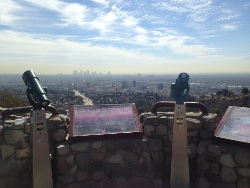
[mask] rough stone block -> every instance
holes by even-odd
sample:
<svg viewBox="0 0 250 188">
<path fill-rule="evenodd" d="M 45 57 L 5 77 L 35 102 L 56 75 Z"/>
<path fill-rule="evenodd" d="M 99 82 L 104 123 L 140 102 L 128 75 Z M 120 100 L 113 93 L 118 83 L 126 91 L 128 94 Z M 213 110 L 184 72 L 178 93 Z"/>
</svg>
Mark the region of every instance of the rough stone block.
<svg viewBox="0 0 250 188">
<path fill-rule="evenodd" d="M 106 151 L 108 154 L 112 154 L 116 152 L 118 148 L 118 144 L 117 141 L 113 140 L 107 140 L 106 143 Z"/>
<path fill-rule="evenodd" d="M 212 184 L 211 187 L 212 188 L 236 188 L 236 185 L 230 183 L 220 182 L 216 182 Z"/>
<path fill-rule="evenodd" d="M 68 165 L 69 163 L 69 165 L 73 163 L 74 159 L 74 155 L 67 155 L 69 156 L 64 156 L 65 160 L 67 163 Z"/>
<path fill-rule="evenodd" d="M 125 161 L 130 162 L 136 162 L 138 158 L 138 155 L 136 153 L 132 152 L 127 152 L 124 157 Z"/>
<path fill-rule="evenodd" d="M 195 187 L 200 188 L 210 188 L 211 184 L 211 183 L 204 178 L 203 177 L 199 177 L 196 179 L 196 183 Z"/>
<path fill-rule="evenodd" d="M 152 180 L 151 182 L 150 179 L 142 177 L 133 177 L 132 180 L 132 184 L 136 187 L 150 188 L 154 187 L 153 186 Z"/>
<path fill-rule="evenodd" d="M 240 166 L 247 167 L 250 163 L 250 157 L 248 156 L 243 155 L 241 154 L 235 153 L 233 156 L 234 159 L 236 163 L 242 165 Z"/>
<path fill-rule="evenodd" d="M 140 166 L 135 164 L 127 163 L 129 164 L 127 164 L 123 167 L 122 172 L 123 176 L 129 178 L 140 175 L 142 172 L 143 174 L 143 167 Z"/>
<path fill-rule="evenodd" d="M 197 130 L 201 129 L 202 125 L 202 122 L 200 120 L 191 118 L 186 118 L 187 129 L 188 131 L 191 130 Z"/>
<path fill-rule="evenodd" d="M 143 121 L 143 125 L 145 126 L 150 125 L 154 126 L 158 125 L 158 120 L 157 116 L 147 116 L 149 117 L 144 117 Z"/>
<path fill-rule="evenodd" d="M 169 116 L 167 121 L 167 125 L 168 127 L 173 128 L 174 122 L 174 117 L 173 116 Z"/>
<path fill-rule="evenodd" d="M 188 137 L 192 137 L 197 135 L 198 133 L 198 131 L 188 131 L 187 134 Z"/>
<path fill-rule="evenodd" d="M 105 170 L 108 177 L 111 178 L 117 178 L 121 177 L 122 171 L 121 166 L 117 164 L 106 164 L 105 166 Z"/>
<path fill-rule="evenodd" d="M 58 126 L 62 124 L 63 122 L 64 124 L 63 118 L 59 116 L 50 116 L 48 120 L 48 126 Z"/>
<path fill-rule="evenodd" d="M 161 138 L 157 138 L 155 139 L 150 139 L 149 142 L 149 150 L 152 151 L 162 151 L 163 147 L 162 139 Z"/>
<path fill-rule="evenodd" d="M 100 161 L 104 160 L 104 159 L 106 155 L 103 151 L 97 151 L 93 152 L 92 156 L 92 160 L 95 161 Z"/>
<path fill-rule="evenodd" d="M 122 159 L 121 153 L 117 153 L 117 154 L 107 157 L 106 160 L 107 162 L 117 164 L 123 164 L 124 162 L 123 157 Z"/>
<path fill-rule="evenodd" d="M 19 130 L 5 130 L 4 135 L 4 137 L 7 143 L 12 144 L 12 145 L 17 144 L 17 143 L 22 141 L 23 133 L 23 131 Z"/>
<path fill-rule="evenodd" d="M 201 170 L 208 170 L 210 166 L 206 160 L 203 156 L 198 156 L 197 161 L 197 168 Z"/>
<path fill-rule="evenodd" d="M 211 154 L 212 153 L 216 155 L 220 155 L 221 153 L 222 152 L 220 147 L 219 146 L 210 144 L 209 146 L 208 144 L 208 150 Z"/>
<path fill-rule="evenodd" d="M 143 151 L 143 156 L 147 161 L 148 162 L 152 161 L 151 160 L 150 153 L 147 151 Z"/>
<path fill-rule="evenodd" d="M 212 143 L 210 142 L 212 141 L 201 141 L 198 145 L 197 151 L 198 155 L 199 153 L 200 155 L 205 153 L 207 149 L 208 144 Z"/>
<path fill-rule="evenodd" d="M 236 167 L 236 164 L 231 154 L 224 154 L 220 156 L 220 163 L 225 166 L 230 167 Z"/>
<path fill-rule="evenodd" d="M 62 176 L 58 176 L 57 178 L 60 182 L 64 184 L 68 184 L 72 182 L 74 180 L 74 176 L 72 175 L 64 175 Z"/>
<path fill-rule="evenodd" d="M 56 130 L 52 135 L 53 140 L 54 140 L 58 142 L 64 141 L 66 139 L 66 135 L 67 135 L 65 131 L 66 130 L 60 129 Z"/>
<path fill-rule="evenodd" d="M 233 182 L 237 180 L 237 175 L 233 169 L 225 166 L 222 166 L 220 174 L 223 181 L 226 182 Z"/>
<path fill-rule="evenodd" d="M 86 151 L 89 147 L 90 149 L 90 143 L 88 142 L 78 142 L 80 143 L 76 143 L 72 144 L 71 149 L 74 151 Z"/>
<path fill-rule="evenodd" d="M 212 163 L 210 168 L 209 172 L 213 174 L 218 175 L 220 170 L 220 165 L 217 163 Z"/>
<path fill-rule="evenodd" d="M 162 162 L 163 160 L 163 154 L 160 150 L 160 152 L 152 152 L 151 157 L 152 155 L 152 160 L 155 162 Z"/>
<path fill-rule="evenodd" d="M 145 125 L 147 126 L 143 126 L 143 129 L 145 136 L 149 137 L 154 135 L 155 131 L 155 126 Z"/>
<path fill-rule="evenodd" d="M 203 119 L 204 125 L 203 123 L 204 128 L 208 131 L 213 131 L 216 127 L 218 125 L 219 121 L 217 114 L 208 114 L 202 117 Z"/>
<path fill-rule="evenodd" d="M 141 147 L 142 143 L 140 142 L 136 142 L 138 143 L 134 142 L 134 140 L 132 139 L 122 139 L 118 141 L 119 148 L 124 151 L 133 151 L 135 150 L 135 146 L 138 145 L 140 145 Z"/>
<path fill-rule="evenodd" d="M 68 142 L 64 142 L 62 143 L 57 145 L 57 151 L 59 155 L 63 155 L 67 154 L 70 150 L 69 143 Z"/>
<path fill-rule="evenodd" d="M 189 158 L 193 158 L 197 156 L 197 148 L 195 144 L 192 143 L 188 145 L 188 148 L 190 152 L 189 157 Z"/>
<path fill-rule="evenodd" d="M 250 179 L 245 177 L 243 177 L 239 179 L 236 184 L 237 186 L 237 188 L 249 188 L 250 186 Z"/>
<path fill-rule="evenodd" d="M 103 171 L 97 171 L 92 174 L 92 179 L 96 181 L 101 181 L 103 178 L 104 180 L 105 174 Z"/>
<path fill-rule="evenodd" d="M 157 135 L 161 135 L 162 136 L 167 134 L 167 126 L 163 124 L 161 124 L 157 126 L 156 129 L 156 133 Z"/>
<path fill-rule="evenodd" d="M 75 155 L 75 161 L 77 164 L 82 170 L 86 170 L 90 164 L 91 160 L 90 155 L 89 153 L 79 153 Z"/>
<path fill-rule="evenodd" d="M 96 149 L 97 150 L 102 148 L 103 144 L 103 142 L 101 141 L 96 141 L 91 143 L 91 148 Z"/>
<path fill-rule="evenodd" d="M 17 164 L 13 157 L 9 157 L 5 159 L 0 158 L 0 177 L 4 177 L 15 171 L 17 167 Z"/>
<path fill-rule="evenodd" d="M 201 131 L 200 134 L 200 138 L 203 139 L 211 139 L 213 137 L 213 133 L 215 132 L 209 131 Z"/>
<path fill-rule="evenodd" d="M 168 120 L 167 116 L 161 116 L 160 118 L 159 116 L 158 122 L 159 124 L 163 124 L 166 125 L 167 124 L 167 120 Z"/>
<path fill-rule="evenodd" d="M 129 187 L 129 182 L 125 179 L 121 178 L 118 178 L 116 184 L 117 187 L 121 188 L 125 188 Z"/>
<path fill-rule="evenodd" d="M 4 159 L 13 155 L 14 153 L 14 147 L 11 145 L 1 145 L 0 148 L 0 154 L 1 154 L 3 159 Z"/>
<path fill-rule="evenodd" d="M 56 171 L 57 173 L 62 175 L 63 174 L 67 172 L 69 167 L 69 166 L 65 160 L 62 156 L 57 156 L 56 159 L 55 163 L 56 161 Z"/>
<path fill-rule="evenodd" d="M 237 170 L 238 174 L 239 174 L 246 177 L 250 177 L 250 168 L 240 168 Z"/>
<path fill-rule="evenodd" d="M 26 123 L 24 127 L 24 132 L 28 134 L 30 134 L 31 130 L 31 126 L 30 123 Z"/>
<path fill-rule="evenodd" d="M 29 149 L 30 148 L 26 148 L 22 149 L 16 150 L 16 159 L 20 160 L 21 159 L 27 158 L 28 157 L 30 152 Z"/>
<path fill-rule="evenodd" d="M 2 134 L 3 130 L 3 126 L 1 124 L 0 126 L 0 136 Z"/>
<path fill-rule="evenodd" d="M 153 185 L 154 188 L 163 188 L 163 181 L 161 180 L 154 180 Z"/>
<path fill-rule="evenodd" d="M 83 182 L 87 180 L 88 178 L 88 173 L 87 172 L 83 172 L 78 170 L 76 174 L 76 180 L 79 182 Z"/>
</svg>

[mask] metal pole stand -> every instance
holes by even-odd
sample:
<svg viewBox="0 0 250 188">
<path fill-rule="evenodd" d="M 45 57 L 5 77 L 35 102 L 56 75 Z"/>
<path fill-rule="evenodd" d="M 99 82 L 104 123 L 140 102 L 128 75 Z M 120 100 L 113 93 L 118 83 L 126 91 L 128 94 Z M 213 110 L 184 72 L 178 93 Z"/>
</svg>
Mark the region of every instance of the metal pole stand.
<svg viewBox="0 0 250 188">
<path fill-rule="evenodd" d="M 46 120 L 45 110 L 43 108 L 40 110 L 31 110 L 31 122 L 33 130 L 33 184 L 34 188 L 53 188 L 53 184 L 51 166 L 48 137 L 47 127 Z"/>
<path fill-rule="evenodd" d="M 186 73 L 180 73 L 178 78 L 175 83 L 171 84 L 171 97 L 175 99 L 176 103 L 175 105 L 174 116 L 173 136 L 172 145 L 172 152 L 171 169 L 170 188 L 189 188 L 190 184 L 189 175 L 188 149 L 187 142 L 187 137 L 186 114 L 186 106 L 185 102 L 189 91 L 189 84 L 188 86 L 189 75 Z"/>
<path fill-rule="evenodd" d="M 53 184 L 51 166 L 49 146 L 46 119 L 45 109 L 50 103 L 50 102 L 47 96 L 47 90 L 40 85 L 39 80 L 34 71 L 30 70 L 24 72 L 22 76 L 23 80 L 27 87 L 26 92 L 29 103 L 33 106 L 34 109 L 31 109 L 31 122 L 33 130 L 33 188 L 53 188 Z"/>
</svg>

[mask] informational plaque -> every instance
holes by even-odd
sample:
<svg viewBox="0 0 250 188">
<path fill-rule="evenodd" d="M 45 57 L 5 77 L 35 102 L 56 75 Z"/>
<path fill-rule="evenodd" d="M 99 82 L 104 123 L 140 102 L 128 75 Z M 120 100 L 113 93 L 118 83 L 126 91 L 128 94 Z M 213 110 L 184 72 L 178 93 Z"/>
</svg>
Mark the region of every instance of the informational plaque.
<svg viewBox="0 0 250 188">
<path fill-rule="evenodd" d="M 215 131 L 214 136 L 217 138 L 246 143 L 250 143 L 250 108 L 241 107 L 233 106 L 229 106 L 223 117 L 220 122 Z"/>
<path fill-rule="evenodd" d="M 70 117 L 69 138 L 70 142 L 76 139 L 91 138 L 95 138 L 110 137 L 115 136 L 120 137 L 125 135 L 136 136 L 134 135 L 140 136 L 142 132 L 141 126 L 139 120 L 137 111 L 134 103 L 130 104 L 118 104 L 96 105 L 91 105 L 87 106 L 83 105 L 72 105 L 70 108 Z"/>
</svg>

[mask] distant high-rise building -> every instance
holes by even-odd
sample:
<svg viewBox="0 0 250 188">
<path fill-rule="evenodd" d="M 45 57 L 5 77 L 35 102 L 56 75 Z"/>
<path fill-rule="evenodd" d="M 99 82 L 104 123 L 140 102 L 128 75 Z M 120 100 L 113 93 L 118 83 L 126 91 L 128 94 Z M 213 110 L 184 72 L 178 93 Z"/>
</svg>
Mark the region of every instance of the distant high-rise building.
<svg viewBox="0 0 250 188">
<path fill-rule="evenodd" d="M 133 87 L 136 87 L 136 81 L 133 81 Z"/>
<path fill-rule="evenodd" d="M 124 89 L 128 87 L 127 82 L 128 81 L 122 81 L 122 88 Z"/>
<path fill-rule="evenodd" d="M 141 77 L 141 74 L 139 72 L 138 77 Z"/>
<path fill-rule="evenodd" d="M 161 83 L 159 84 L 158 85 L 158 89 L 161 90 L 163 89 L 163 84 Z"/>
<path fill-rule="evenodd" d="M 73 73 L 73 75 L 77 75 L 78 74 L 77 70 L 74 70 Z"/>
</svg>

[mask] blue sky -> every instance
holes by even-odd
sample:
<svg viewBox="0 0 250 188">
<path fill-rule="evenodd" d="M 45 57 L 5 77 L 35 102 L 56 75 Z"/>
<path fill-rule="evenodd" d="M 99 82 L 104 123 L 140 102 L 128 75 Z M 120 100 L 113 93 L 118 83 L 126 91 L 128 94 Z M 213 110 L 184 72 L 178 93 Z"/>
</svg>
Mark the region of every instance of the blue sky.
<svg viewBox="0 0 250 188">
<path fill-rule="evenodd" d="M 61 73 L 71 73 L 75 70 L 85 70 L 101 72 L 106 74 L 109 70 L 112 73 L 178 73 L 184 71 L 190 73 L 250 73 L 250 2 L 245 0 L 230 0 L 226 1 L 216 0 L 150 0 L 78 0 L 73 1 L 57 0 L 0 0 L 0 73 L 21 73 L 31 68 L 38 73 L 56 74 Z"/>
</svg>

